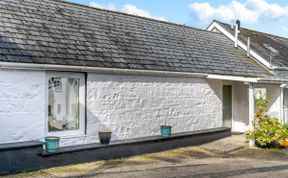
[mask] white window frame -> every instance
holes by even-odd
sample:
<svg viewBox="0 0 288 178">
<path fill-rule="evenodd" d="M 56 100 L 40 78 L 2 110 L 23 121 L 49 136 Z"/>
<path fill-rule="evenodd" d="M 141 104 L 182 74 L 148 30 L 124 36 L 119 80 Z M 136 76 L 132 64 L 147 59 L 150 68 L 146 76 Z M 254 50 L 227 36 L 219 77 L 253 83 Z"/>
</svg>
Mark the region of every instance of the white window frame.
<svg viewBox="0 0 288 178">
<path fill-rule="evenodd" d="M 45 128 L 45 135 L 48 136 L 57 136 L 62 138 L 66 138 L 78 136 L 84 136 L 85 134 L 85 75 L 82 73 L 54 72 L 47 72 L 46 75 L 46 105 Z M 80 79 L 79 94 L 79 129 L 77 130 L 73 130 L 59 131 L 49 132 L 48 129 L 48 120 L 49 122 L 48 113 L 48 105 L 49 101 L 48 94 L 48 88 L 49 84 L 48 83 L 48 79 L 51 77 L 63 77 L 78 78 Z"/>
</svg>

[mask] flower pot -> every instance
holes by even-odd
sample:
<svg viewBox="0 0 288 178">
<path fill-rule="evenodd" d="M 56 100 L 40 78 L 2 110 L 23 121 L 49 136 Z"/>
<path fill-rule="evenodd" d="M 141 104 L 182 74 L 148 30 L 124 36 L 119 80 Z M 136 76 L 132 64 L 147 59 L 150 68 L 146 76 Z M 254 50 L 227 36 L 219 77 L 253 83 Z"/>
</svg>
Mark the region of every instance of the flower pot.
<svg viewBox="0 0 288 178">
<path fill-rule="evenodd" d="M 112 132 L 108 130 L 103 130 L 98 132 L 99 139 L 101 144 L 109 144 L 111 139 L 111 136 Z"/>
<path fill-rule="evenodd" d="M 59 148 L 59 143 L 60 137 L 48 136 L 50 137 L 45 137 L 45 147 L 46 151 L 50 153 L 52 152 L 56 152 Z"/>
<path fill-rule="evenodd" d="M 171 128 L 173 128 L 169 125 L 164 125 L 160 126 L 161 131 L 161 135 L 164 137 L 169 137 L 171 134 Z"/>
</svg>

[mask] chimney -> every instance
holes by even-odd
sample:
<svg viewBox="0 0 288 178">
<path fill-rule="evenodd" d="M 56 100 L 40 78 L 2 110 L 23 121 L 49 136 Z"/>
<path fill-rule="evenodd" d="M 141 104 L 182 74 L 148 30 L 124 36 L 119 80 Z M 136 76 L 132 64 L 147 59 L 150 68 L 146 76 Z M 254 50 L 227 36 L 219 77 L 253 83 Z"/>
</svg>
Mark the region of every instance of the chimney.
<svg viewBox="0 0 288 178">
<path fill-rule="evenodd" d="M 250 57 L 250 37 L 248 37 L 247 40 L 247 57 Z"/>
<path fill-rule="evenodd" d="M 240 21 L 238 20 L 236 21 L 235 30 L 235 45 L 234 46 L 235 48 L 238 47 L 238 34 L 240 31 Z"/>
</svg>

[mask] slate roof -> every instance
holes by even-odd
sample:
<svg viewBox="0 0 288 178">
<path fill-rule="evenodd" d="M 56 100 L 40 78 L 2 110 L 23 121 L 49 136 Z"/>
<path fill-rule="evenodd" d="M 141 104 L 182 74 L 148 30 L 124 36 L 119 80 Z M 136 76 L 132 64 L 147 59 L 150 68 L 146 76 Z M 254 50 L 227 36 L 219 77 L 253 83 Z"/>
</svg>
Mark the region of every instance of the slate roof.
<svg viewBox="0 0 288 178">
<path fill-rule="evenodd" d="M 268 62 L 270 62 L 270 57 L 271 51 L 263 44 L 269 45 L 273 48 L 277 50 L 279 52 L 277 56 L 273 56 L 272 59 L 272 65 L 278 67 L 288 67 L 288 38 L 286 38 L 266 33 L 244 28 L 241 27 L 240 31 L 239 40 L 243 42 L 245 44 L 247 44 L 247 39 L 249 35 L 251 42 L 251 49 L 252 49 L 263 58 Z M 234 29 L 231 28 L 231 25 L 217 21 L 216 22 L 224 28 L 230 33 L 234 36 Z"/>
<path fill-rule="evenodd" d="M 39 1 L 31 0 L 0 0 L 0 61 L 45 64 L 71 65 L 116 68 L 151 70 L 186 72 L 208 73 L 243 76 L 265 76 L 270 74 L 256 62 L 246 57 L 244 52 L 233 48 L 233 43 L 223 35 L 176 24 L 154 20 L 126 14 L 60 1 L 52 0 L 43 0 Z"/>
</svg>

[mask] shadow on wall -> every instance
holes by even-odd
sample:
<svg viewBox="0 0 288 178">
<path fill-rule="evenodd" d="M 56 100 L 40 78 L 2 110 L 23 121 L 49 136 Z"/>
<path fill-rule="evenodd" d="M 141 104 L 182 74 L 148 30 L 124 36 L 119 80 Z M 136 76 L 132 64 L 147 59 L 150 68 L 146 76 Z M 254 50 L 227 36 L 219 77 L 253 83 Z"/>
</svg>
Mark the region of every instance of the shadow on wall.
<svg viewBox="0 0 288 178">
<path fill-rule="evenodd" d="M 222 81 L 218 80 L 212 80 L 206 79 L 207 82 L 209 86 L 220 101 L 222 101 Z M 219 86 L 219 82 L 221 83 Z"/>
</svg>

